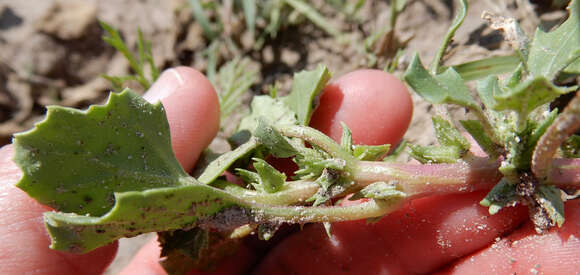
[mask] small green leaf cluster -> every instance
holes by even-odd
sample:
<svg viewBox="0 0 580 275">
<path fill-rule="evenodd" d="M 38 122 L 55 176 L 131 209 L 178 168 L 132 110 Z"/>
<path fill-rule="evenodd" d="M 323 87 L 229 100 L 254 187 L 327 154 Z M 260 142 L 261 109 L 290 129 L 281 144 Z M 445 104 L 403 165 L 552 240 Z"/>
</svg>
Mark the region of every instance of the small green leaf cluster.
<svg viewBox="0 0 580 275">
<path fill-rule="evenodd" d="M 496 75 L 490 75 L 477 82 L 477 93 L 483 106 L 474 98 L 465 84 L 466 80 L 451 67 L 442 70 L 439 65 L 440 56 L 433 61 L 431 73 L 425 69 L 416 54 L 405 74 L 405 81 L 427 101 L 436 104 L 452 104 L 464 107 L 476 116 L 478 120 L 465 120 L 459 122 L 489 156 L 502 160 L 500 171 L 504 177 L 482 202 L 494 214 L 502 208 L 520 202 L 527 204 L 533 213 L 545 213 L 531 216 L 539 232 L 556 224 L 560 227 L 564 219 L 562 199 L 558 195 L 561 191 L 552 185 L 546 171 L 555 150 L 578 125 L 575 99 L 559 117 L 557 110 L 547 112 L 547 104 L 561 95 L 577 90 L 577 86 L 565 87 L 557 84 L 560 77 L 569 77 L 574 72 L 573 65 L 580 61 L 580 36 L 574 35 L 580 31 L 578 1 L 571 1 L 569 7 L 570 17 L 553 31 L 546 32 L 538 28 L 530 44 L 515 21 L 509 21 L 513 26 L 505 31 L 514 36 L 518 43 L 512 43 L 520 64 L 510 76 L 502 80 Z M 410 146 L 412 156 L 423 163 L 451 163 L 468 158 L 469 143 L 452 124 L 439 117 L 434 117 L 433 122 L 440 146 Z M 574 156 L 578 144 L 572 136 L 562 146 L 565 156 Z M 461 22 L 466 13 L 460 12 L 455 22 Z M 453 25 L 447 40 L 451 39 L 453 31 L 459 26 Z M 448 42 L 444 41 L 440 52 L 443 53 Z M 554 147 L 549 143 L 557 143 Z"/>
</svg>

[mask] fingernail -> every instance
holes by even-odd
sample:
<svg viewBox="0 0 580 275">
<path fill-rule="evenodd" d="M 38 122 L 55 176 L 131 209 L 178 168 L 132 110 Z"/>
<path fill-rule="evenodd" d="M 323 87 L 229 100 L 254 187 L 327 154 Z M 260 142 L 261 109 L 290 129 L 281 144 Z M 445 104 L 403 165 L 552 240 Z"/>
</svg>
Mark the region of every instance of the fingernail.
<svg viewBox="0 0 580 275">
<path fill-rule="evenodd" d="M 152 103 L 156 102 L 168 97 L 184 84 L 184 81 L 178 70 L 174 69 L 168 69 L 163 72 L 158 79 L 143 96 L 146 100 Z"/>
</svg>

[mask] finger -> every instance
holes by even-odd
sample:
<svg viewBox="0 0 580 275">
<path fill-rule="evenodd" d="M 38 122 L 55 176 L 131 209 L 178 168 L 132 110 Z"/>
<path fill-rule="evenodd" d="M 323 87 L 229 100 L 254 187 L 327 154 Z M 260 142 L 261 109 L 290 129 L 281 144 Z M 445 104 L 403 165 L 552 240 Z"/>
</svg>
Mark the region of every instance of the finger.
<svg viewBox="0 0 580 275">
<path fill-rule="evenodd" d="M 24 192 L 14 186 L 20 178 L 21 174 L 20 169 L 12 162 L 13 148 L 10 144 L 0 149 L 0 235 L 2 239 L 2 249 L 0 249 L 0 274 L 26 274 L 31 273 L 54 274 L 101 274 L 113 259 L 117 249 L 117 243 L 103 247 L 83 255 L 75 255 L 52 250 L 49 247 L 50 241 L 43 222 L 42 213 L 52 209 L 38 203 Z"/>
<path fill-rule="evenodd" d="M 527 222 L 522 228 L 469 257 L 463 259 L 453 267 L 442 273 L 465 274 L 483 273 L 496 274 L 576 274 L 580 269 L 580 263 L 577 258 L 580 253 L 580 241 L 579 237 L 580 227 L 580 203 L 576 201 L 566 202 L 566 220 L 562 228 L 552 230 L 545 234 L 540 235 L 536 233 L 531 222 Z"/>
<path fill-rule="evenodd" d="M 182 167 L 187 171 L 191 170 L 203 149 L 207 147 L 219 129 L 219 103 L 216 92 L 207 78 L 199 72 L 189 67 L 179 67 L 165 71 L 144 96 L 149 102 L 161 101 L 165 109 L 169 123 L 173 150 Z M 160 249 L 157 240 L 153 240 L 142 248 L 129 265 L 123 269 L 122 274 L 166 274 L 159 264 Z"/>
<path fill-rule="evenodd" d="M 354 143 L 371 145 L 390 144 L 394 147 L 404 135 L 411 120 L 413 109 L 411 98 L 407 89 L 396 77 L 379 70 L 358 70 L 342 76 L 328 84 L 320 98 L 320 104 L 313 113 L 310 125 L 320 130 L 339 143 L 342 135 L 342 127 L 341 122 L 343 122 L 351 129 Z"/>
<path fill-rule="evenodd" d="M 172 144 L 175 155 L 185 170 L 190 172 L 201 152 L 206 148 L 216 135 L 219 129 L 220 114 L 218 97 L 213 87 L 207 78 L 197 70 L 187 67 L 178 67 L 164 72 L 159 79 L 143 97 L 151 102 L 161 101 L 165 109 L 170 127 Z"/>
<path fill-rule="evenodd" d="M 412 202 L 402 209 L 384 217 L 377 224 L 368 224 L 364 221 L 334 223 L 331 228 L 332 238 L 328 238 L 322 225 L 311 226 L 285 240 L 270 253 L 256 269 L 255 274 L 289 274 L 319 273 L 334 274 L 360 274 L 361 269 L 370 274 L 399 274 L 428 273 L 462 256 L 486 246 L 498 236 L 518 225 L 526 216 L 525 210 L 521 208 L 508 208 L 493 216 L 489 216 L 484 208 L 477 203 L 485 193 L 480 193 L 449 195 L 419 199 Z"/>
</svg>

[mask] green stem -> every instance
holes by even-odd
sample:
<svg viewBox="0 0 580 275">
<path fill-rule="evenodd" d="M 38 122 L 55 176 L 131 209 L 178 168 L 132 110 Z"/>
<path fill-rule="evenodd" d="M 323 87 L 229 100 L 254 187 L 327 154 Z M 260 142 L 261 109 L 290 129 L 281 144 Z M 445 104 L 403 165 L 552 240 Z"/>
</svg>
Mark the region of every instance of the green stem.
<svg viewBox="0 0 580 275">
<path fill-rule="evenodd" d="M 252 212 L 257 222 L 265 221 L 283 223 L 299 223 L 301 224 L 313 222 L 337 222 L 378 217 L 385 215 L 398 209 L 402 206 L 407 199 L 401 199 L 397 200 L 371 200 L 360 204 L 344 206 L 312 207 L 297 206 L 279 207 L 260 207 L 252 208 Z"/>
<path fill-rule="evenodd" d="M 452 193 L 471 192 L 476 190 L 491 189 L 496 182 L 502 177 L 498 171 L 499 163 L 493 162 L 486 158 L 479 158 L 475 157 L 468 162 L 463 161 L 451 164 L 425 164 L 421 165 L 413 164 L 404 164 L 384 162 L 378 162 L 360 161 L 356 169 L 353 173 L 353 179 L 356 183 L 356 188 L 361 188 L 372 183 L 380 181 L 394 183 L 400 186 L 402 190 L 410 196 L 423 196 L 435 193 L 439 194 L 448 193 Z"/>
<path fill-rule="evenodd" d="M 261 193 L 254 190 L 250 190 L 229 182 L 218 180 L 213 183 L 212 186 L 222 189 L 246 201 L 250 201 L 256 203 L 271 205 L 289 205 L 303 202 L 314 195 L 319 190 L 320 186 L 311 181 L 296 181 L 286 182 L 280 191 L 273 193 Z"/>
<path fill-rule="evenodd" d="M 396 20 L 398 15 L 397 4 L 397 0 L 392 0 L 391 3 L 390 12 L 389 25 L 390 29 L 394 31 L 396 24 Z"/>
<path fill-rule="evenodd" d="M 537 178 L 541 180 L 545 180 L 549 174 L 549 169 L 554 155 L 562 143 L 580 127 L 580 94 L 577 94 L 568 104 L 566 108 L 562 112 L 548 128 L 536 145 L 532 158 L 532 166 L 531 168 Z"/>
<path fill-rule="evenodd" d="M 336 158 L 342 159 L 346 161 L 347 165 L 347 169 L 356 166 L 358 160 L 350 154 L 342 149 L 342 147 L 329 137 L 323 133 L 315 129 L 310 127 L 300 126 L 284 126 L 278 129 L 283 135 L 290 137 L 296 137 L 304 140 L 308 142 L 321 148 L 332 156 Z"/>
</svg>

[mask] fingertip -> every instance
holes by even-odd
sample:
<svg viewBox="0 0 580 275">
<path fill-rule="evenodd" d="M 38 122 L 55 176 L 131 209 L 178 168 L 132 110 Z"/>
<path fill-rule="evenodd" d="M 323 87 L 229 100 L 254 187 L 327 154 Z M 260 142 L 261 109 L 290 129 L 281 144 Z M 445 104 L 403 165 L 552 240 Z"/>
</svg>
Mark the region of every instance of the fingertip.
<svg viewBox="0 0 580 275">
<path fill-rule="evenodd" d="M 160 100 L 164 106 L 170 127 L 173 150 L 178 160 L 186 171 L 190 171 L 193 167 L 202 150 L 207 147 L 219 130 L 220 118 L 219 100 L 216 92 L 209 80 L 203 74 L 196 70 L 188 67 L 176 67 L 165 71 L 143 97 L 151 102 Z"/>
<path fill-rule="evenodd" d="M 407 88 L 401 81 L 392 75 L 380 70 L 358 70 L 346 74 L 338 78 L 327 85 L 320 98 L 320 104 L 314 111 L 310 125 L 322 131 L 336 141 L 340 141 L 342 134 L 342 121 L 352 130 L 353 141 L 356 144 L 365 144 L 370 145 L 389 144 L 393 145 L 397 144 L 406 131 L 411 120 L 413 109 L 412 101 Z"/>
<path fill-rule="evenodd" d="M 444 272 L 448 274 L 476 274 L 488 273 L 499 274 L 523 274 L 527 273 L 544 274 L 576 274 L 580 268 L 580 263 L 577 259 L 580 252 L 580 240 L 577 235 L 580 230 L 580 204 L 575 201 L 566 202 L 566 221 L 560 229 L 555 228 L 544 234 L 537 234 L 530 220 L 519 229 L 511 234 L 502 238 L 491 245 L 463 259 Z"/>
</svg>

